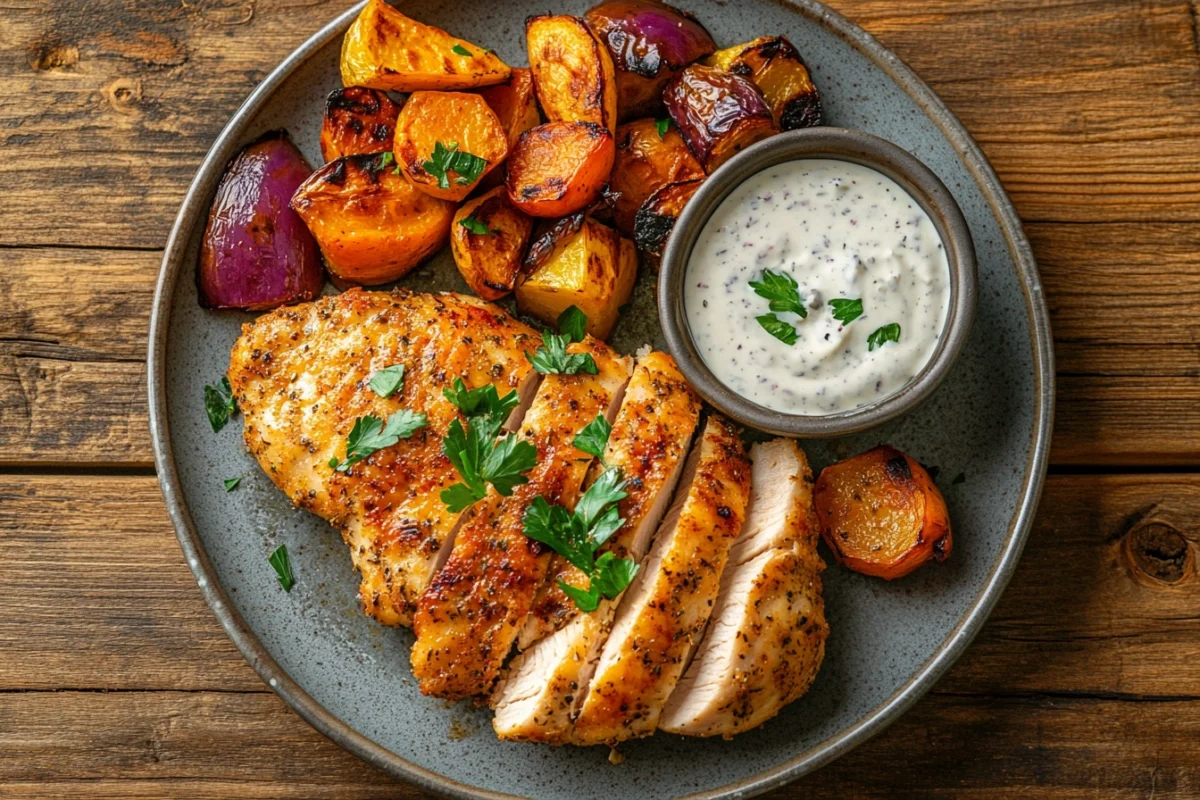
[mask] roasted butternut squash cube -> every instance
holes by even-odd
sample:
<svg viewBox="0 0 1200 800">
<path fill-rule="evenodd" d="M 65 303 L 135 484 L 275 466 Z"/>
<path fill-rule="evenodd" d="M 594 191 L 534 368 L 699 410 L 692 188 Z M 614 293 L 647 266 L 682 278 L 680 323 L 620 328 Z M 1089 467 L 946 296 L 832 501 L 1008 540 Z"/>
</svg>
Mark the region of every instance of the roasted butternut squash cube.
<svg viewBox="0 0 1200 800">
<path fill-rule="evenodd" d="M 423 90 L 462 90 L 500 83 L 508 79 L 511 69 L 493 53 L 435 27 L 409 18 L 382 0 L 370 0 L 343 37 L 340 65 L 343 84 L 403 92 Z"/>
<path fill-rule="evenodd" d="M 334 90 L 327 98 L 320 136 L 320 146 L 323 158 L 327 162 L 346 155 L 370 155 L 390 149 L 394 139 L 395 126 L 399 112 L 399 106 L 381 91 L 364 87 L 349 87 Z"/>
<path fill-rule="evenodd" d="M 594 123 L 580 122 L 551 122 L 528 130 L 521 136 L 508 161 L 506 185 L 512 202 L 524 212 L 534 217 L 553 218 L 563 217 L 584 209 L 597 199 L 612 171 L 615 149 L 613 137 L 605 127 Z"/>
<path fill-rule="evenodd" d="M 410 96 L 398 117 L 394 146 L 395 157 L 404 173 L 417 188 L 435 197 L 460 202 L 475 188 L 486 174 L 501 164 L 508 155 L 508 134 L 495 113 L 480 94 L 419 91 Z"/>
<path fill-rule="evenodd" d="M 560 226 L 564 235 L 539 267 L 518 286 L 516 293 L 518 309 L 552 325 L 569 306 L 575 305 L 587 315 L 587 332 L 598 339 L 607 339 L 617 321 L 620 307 L 629 301 L 637 271 L 637 252 L 632 242 L 619 236 L 616 231 L 593 220 L 587 219 L 577 228 L 573 225 Z"/>
<path fill-rule="evenodd" d="M 638 211 L 652 194 L 667 184 L 705 178 L 706 173 L 689 149 L 674 126 L 651 118 L 646 118 L 621 125 L 617 130 L 615 162 L 610 182 L 610 189 L 615 197 L 613 213 L 616 226 L 623 235 L 633 238 L 635 221 Z"/>
<path fill-rule="evenodd" d="M 471 289 L 480 297 L 487 300 L 496 300 L 511 292 L 521 271 L 522 263 L 532 232 L 533 220 L 512 205 L 503 186 L 496 188 L 465 203 L 456 214 L 451 233 L 451 248 L 457 267 Z"/>
<path fill-rule="evenodd" d="M 823 121 L 823 109 L 820 95 L 800 54 L 787 38 L 779 36 L 758 38 L 744 44 L 721 50 L 706 59 L 705 64 L 748 77 L 759 87 L 771 109 L 773 117 L 782 131 L 821 125 Z"/>
<path fill-rule="evenodd" d="M 553 122 L 589 122 L 601 125 L 613 133 L 617 122 L 617 90 L 614 64 L 608 48 L 599 41 L 582 18 L 568 15 L 548 15 L 528 18 L 525 29 L 529 61 L 537 94 L 548 119 Z"/>
</svg>

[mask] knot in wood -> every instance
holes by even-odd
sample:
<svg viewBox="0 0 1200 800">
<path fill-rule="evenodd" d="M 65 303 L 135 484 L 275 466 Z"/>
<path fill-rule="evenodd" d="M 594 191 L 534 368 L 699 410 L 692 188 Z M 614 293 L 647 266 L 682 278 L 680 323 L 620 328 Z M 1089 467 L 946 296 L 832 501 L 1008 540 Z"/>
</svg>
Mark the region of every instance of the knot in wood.
<svg viewBox="0 0 1200 800">
<path fill-rule="evenodd" d="M 1160 521 L 1150 521 L 1133 527 L 1123 538 L 1122 553 L 1135 578 L 1144 579 L 1159 583 L 1176 584 L 1193 574 L 1195 569 L 1191 544 L 1186 536 L 1170 524 Z"/>
</svg>

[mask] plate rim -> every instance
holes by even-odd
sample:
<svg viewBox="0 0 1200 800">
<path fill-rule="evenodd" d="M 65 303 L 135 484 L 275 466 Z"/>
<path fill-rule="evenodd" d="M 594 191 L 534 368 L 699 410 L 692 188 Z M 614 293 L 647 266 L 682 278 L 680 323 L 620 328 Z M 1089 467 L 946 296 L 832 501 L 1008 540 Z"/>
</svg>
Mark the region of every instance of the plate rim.
<svg viewBox="0 0 1200 800">
<path fill-rule="evenodd" d="M 1015 265 L 1028 316 L 1034 371 L 1034 424 L 1019 505 L 1009 524 L 1006 539 L 973 603 L 935 652 L 891 695 L 854 724 L 776 766 L 736 782 L 685 796 L 682 800 L 713 800 L 758 795 L 816 770 L 879 734 L 929 691 L 974 639 L 1010 580 L 1028 538 L 1044 486 L 1055 407 L 1054 357 L 1048 311 L 1036 263 L 1015 208 L 982 150 L 942 100 L 910 67 L 856 24 L 816 0 L 774 0 L 778 4 L 826 28 L 885 72 L 924 112 L 951 144 L 979 187 L 997 221 Z M 239 651 L 264 682 L 307 723 L 335 743 L 376 767 L 442 796 L 499 800 L 517 797 L 460 782 L 401 757 L 357 731 L 328 711 L 281 668 L 231 603 L 207 555 L 183 497 L 169 430 L 165 359 L 172 301 L 197 216 L 205 214 L 205 201 L 242 138 L 242 130 L 289 76 L 348 27 L 367 0 L 360 0 L 304 41 L 265 77 L 230 118 L 209 149 L 185 195 L 167 241 L 152 303 L 147 364 L 149 422 L 155 466 L 167 511 L 184 554 L 209 606 Z"/>
</svg>

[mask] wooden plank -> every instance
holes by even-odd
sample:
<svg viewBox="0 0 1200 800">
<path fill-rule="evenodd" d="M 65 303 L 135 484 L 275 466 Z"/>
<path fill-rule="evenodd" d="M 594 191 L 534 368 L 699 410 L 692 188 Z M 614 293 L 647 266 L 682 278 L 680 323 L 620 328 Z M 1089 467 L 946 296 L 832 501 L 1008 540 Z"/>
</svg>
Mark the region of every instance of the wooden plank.
<svg viewBox="0 0 1200 800">
<path fill-rule="evenodd" d="M 106 797 L 421 797 L 420 793 L 359 762 L 311 730 L 271 694 L 185 693 L 55 693 L 0 694 L 0 795 L 7 798 Z M 1200 737 L 1200 701 L 1135 702 L 1082 698 L 1017 697 L 1000 699 L 936 694 L 926 698 L 884 734 L 826 768 L 770 796 L 778 798 L 1055 798 L 1193 798 L 1200 789 L 1200 767 L 1194 745 Z M 620 784 L 620 766 L 611 775 Z"/>
<path fill-rule="evenodd" d="M 157 4 L 101 0 L 80 15 L 73 0 L 49 0 L 45 3 L 8 3 L 0 25 L 0 123 L 6 155 L 0 173 L 8 192 L 0 210 L 0 244 L 161 247 L 192 175 L 223 124 L 266 71 L 346 5 L 335 0 Z M 1193 155 L 1200 146 L 1200 105 L 1194 103 L 1200 72 L 1186 0 L 1004 3 L 941 1 L 915 6 L 884 0 L 841 0 L 832 5 L 860 23 L 912 65 L 940 92 L 988 152 L 1025 218 L 1041 220 L 1200 220 L 1200 167 Z M 46 186 L 72 186 L 71 203 L 46 202 Z M 236 38 L 254 47 L 229 47 Z"/>
</svg>

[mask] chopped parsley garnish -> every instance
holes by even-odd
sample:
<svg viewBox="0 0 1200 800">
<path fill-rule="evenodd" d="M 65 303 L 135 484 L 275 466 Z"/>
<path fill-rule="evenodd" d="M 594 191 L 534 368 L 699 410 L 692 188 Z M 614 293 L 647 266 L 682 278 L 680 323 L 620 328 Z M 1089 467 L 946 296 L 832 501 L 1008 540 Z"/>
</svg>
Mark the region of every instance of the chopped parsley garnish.
<svg viewBox="0 0 1200 800">
<path fill-rule="evenodd" d="M 807 318 L 807 309 L 801 301 L 797 282 L 789 275 L 785 273 L 775 273 L 769 270 L 763 270 L 763 281 L 750 281 L 749 284 L 756 294 L 769 300 L 769 309 L 773 312 L 793 312 L 802 318 Z"/>
<path fill-rule="evenodd" d="M 602 460 L 607 445 L 612 426 L 602 415 L 597 415 L 595 419 L 586 426 L 574 437 L 573 446 L 577 449 Z"/>
<path fill-rule="evenodd" d="M 897 323 L 890 323 L 877 329 L 868 336 L 868 352 L 872 351 L 887 342 L 899 342 L 901 333 L 901 326 Z"/>
<path fill-rule="evenodd" d="M 525 353 L 526 357 L 540 374 L 556 374 L 571 375 L 583 372 L 590 374 L 598 374 L 598 369 L 592 355 L 587 353 L 567 354 L 566 349 L 568 344 L 582 341 L 585 335 L 587 317 L 581 310 L 572 305 L 558 316 L 557 322 L 560 333 L 556 335 L 543 330 L 543 345 L 533 354 Z"/>
<path fill-rule="evenodd" d="M 524 474 L 536 464 L 537 450 L 535 446 L 510 434 L 498 440 L 499 432 L 510 411 L 518 405 L 519 399 L 515 391 L 501 397 L 491 383 L 469 391 L 461 379 L 455 379 L 453 389 L 443 389 L 444 396 L 469 419 L 466 428 L 458 418 L 451 423 L 442 444 L 443 453 L 448 457 L 463 481 L 442 491 L 440 497 L 452 514 L 464 510 L 486 496 L 487 484 L 491 484 L 501 496 L 510 496 L 515 486 L 529 482 Z"/>
<path fill-rule="evenodd" d="M 486 224 L 472 216 L 467 216 L 459 221 L 459 224 L 471 233 L 475 235 L 490 235 L 498 232 L 498 230 L 489 228 Z"/>
<path fill-rule="evenodd" d="M 347 471 L 349 467 L 361 461 L 380 450 L 394 445 L 402 439 L 407 439 L 427 424 L 426 414 L 401 409 L 388 417 L 386 423 L 378 417 L 371 415 L 360 417 L 356 420 L 348 438 L 346 450 L 346 458 L 341 462 L 335 457 L 330 460 L 329 466 L 341 472 Z"/>
<path fill-rule="evenodd" d="M 269 562 L 276 572 L 278 580 L 281 586 L 286 592 L 290 592 L 293 587 L 295 582 L 286 545 L 281 545 L 269 555 Z"/>
<path fill-rule="evenodd" d="M 226 425 L 229 419 L 237 410 L 236 400 L 233 395 L 230 383 L 227 377 L 223 377 L 217 385 L 204 385 L 204 399 L 206 412 L 213 431 L 218 432 Z"/>
<path fill-rule="evenodd" d="M 670 117 L 664 117 L 662 118 L 656 119 L 655 124 L 660 140 L 664 139 L 666 134 L 674 122 Z"/>
<path fill-rule="evenodd" d="M 395 163 L 394 154 L 390 151 L 385 151 L 377 158 L 372 167 L 372 170 L 377 173 L 385 170 Z M 400 168 L 396 167 L 397 171 Z"/>
<path fill-rule="evenodd" d="M 568 336 L 571 342 L 581 342 L 585 338 L 587 318 L 586 314 L 575 305 L 571 305 L 559 315 L 556 321 L 559 332 Z"/>
<path fill-rule="evenodd" d="M 857 299 L 838 298 L 829 300 L 834 319 L 843 324 L 847 324 L 860 317 L 863 313 L 863 304 L 861 298 Z"/>
<path fill-rule="evenodd" d="M 548 546 L 589 577 L 589 589 L 584 589 L 559 581 L 559 588 L 572 599 L 581 611 L 588 612 L 597 609 L 601 597 L 615 599 L 630 583 L 638 571 L 638 564 L 631 559 L 617 558 L 611 551 L 596 557 L 596 551 L 624 524 L 616 504 L 626 496 L 625 483 L 618 469 L 610 468 L 604 471 L 578 501 L 572 513 L 561 506 L 549 504 L 543 497 L 536 497 L 525 512 L 523 526 L 525 535 Z"/>
<path fill-rule="evenodd" d="M 450 172 L 458 174 L 454 182 L 460 185 L 471 185 L 482 175 L 488 164 L 487 160 L 474 154 L 459 150 L 456 141 L 445 145 L 438 140 L 430 159 L 422 163 L 423 170 L 438 179 L 438 186 L 442 189 L 450 189 Z"/>
<path fill-rule="evenodd" d="M 375 373 L 368 385 L 370 389 L 382 398 L 388 398 L 403 388 L 405 369 L 404 364 L 397 364 L 382 369 Z"/>
<path fill-rule="evenodd" d="M 232 492 L 240 483 L 245 476 L 238 476 L 236 477 L 223 480 L 223 484 L 227 492 Z"/>
<path fill-rule="evenodd" d="M 452 52 L 458 55 L 471 57 L 472 53 L 461 44 L 457 44 L 452 48 Z"/>
<path fill-rule="evenodd" d="M 763 328 L 773 336 L 788 345 L 794 345 L 797 340 L 797 333 L 795 328 L 790 324 L 777 318 L 774 314 L 765 314 L 755 318 Z"/>
</svg>

